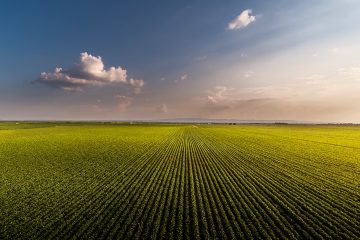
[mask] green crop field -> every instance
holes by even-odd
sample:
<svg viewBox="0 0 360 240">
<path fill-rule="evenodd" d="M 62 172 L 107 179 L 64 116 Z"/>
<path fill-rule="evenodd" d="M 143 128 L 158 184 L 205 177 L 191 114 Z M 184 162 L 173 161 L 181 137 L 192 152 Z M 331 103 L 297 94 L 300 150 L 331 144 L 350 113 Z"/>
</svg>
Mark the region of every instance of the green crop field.
<svg viewBox="0 0 360 240">
<path fill-rule="evenodd" d="M 342 126 L 243 125 L 146 125 L 75 123 L 25 123 L 0 123 L 0 239 L 142 239 L 146 238 L 161 239 L 280 239 L 360 239 L 360 127 Z"/>
</svg>

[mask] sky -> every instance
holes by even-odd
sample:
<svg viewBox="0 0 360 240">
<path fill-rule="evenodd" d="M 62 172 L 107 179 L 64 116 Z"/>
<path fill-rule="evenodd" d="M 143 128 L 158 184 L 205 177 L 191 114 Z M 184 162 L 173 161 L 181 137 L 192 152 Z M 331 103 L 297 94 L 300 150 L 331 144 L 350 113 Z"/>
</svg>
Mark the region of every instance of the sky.
<svg viewBox="0 0 360 240">
<path fill-rule="evenodd" d="M 360 122 L 360 0 L 276 0 L 272 1 L 216 0 L 150 1 L 140 0 L 124 1 L 96 0 L 31 1 L 3 0 L 0 9 L 0 120 L 145 120 L 183 118 L 199 118 L 261 120 L 285 120 L 335 122 Z"/>
</svg>

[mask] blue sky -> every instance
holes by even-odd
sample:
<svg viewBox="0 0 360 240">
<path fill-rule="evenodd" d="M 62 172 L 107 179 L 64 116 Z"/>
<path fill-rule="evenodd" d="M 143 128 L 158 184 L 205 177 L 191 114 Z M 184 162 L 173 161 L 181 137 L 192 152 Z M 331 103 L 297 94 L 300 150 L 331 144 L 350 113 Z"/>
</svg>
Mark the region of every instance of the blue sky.
<svg viewBox="0 0 360 240">
<path fill-rule="evenodd" d="M 0 9 L 0 43 L 2 56 L 0 60 L 0 119 L 106 119 L 152 119 L 185 117 L 294 120 L 360 122 L 360 109 L 357 104 L 360 87 L 360 33 L 358 29 L 360 2 L 353 0 L 279 1 L 58 1 L 2 1 Z"/>
</svg>

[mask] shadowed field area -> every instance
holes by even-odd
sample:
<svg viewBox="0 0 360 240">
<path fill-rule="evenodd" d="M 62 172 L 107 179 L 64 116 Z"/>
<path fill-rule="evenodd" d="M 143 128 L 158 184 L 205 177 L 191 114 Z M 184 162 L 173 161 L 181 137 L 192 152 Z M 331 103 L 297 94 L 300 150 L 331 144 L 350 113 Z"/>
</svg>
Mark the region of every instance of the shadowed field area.
<svg viewBox="0 0 360 240">
<path fill-rule="evenodd" d="M 154 125 L 26 123 L 20 123 L 0 123 L 0 239 L 64 239 L 75 238 L 98 239 L 142 239 L 146 238 L 171 239 L 261 239 L 267 238 L 294 239 L 326 238 L 355 239 L 360 238 L 360 127 L 337 126 L 213 125 Z"/>
</svg>

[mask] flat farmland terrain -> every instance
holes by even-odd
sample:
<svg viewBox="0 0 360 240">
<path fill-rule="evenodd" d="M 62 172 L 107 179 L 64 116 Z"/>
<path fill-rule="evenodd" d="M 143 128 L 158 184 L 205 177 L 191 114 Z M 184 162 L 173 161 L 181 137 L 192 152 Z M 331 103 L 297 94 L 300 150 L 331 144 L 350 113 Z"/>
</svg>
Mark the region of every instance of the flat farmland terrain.
<svg viewBox="0 0 360 240">
<path fill-rule="evenodd" d="M 97 124 L 25 123 L 0 123 L 0 239 L 245 239 L 360 239 L 360 127 L 342 126 L 246 125 L 155 125 Z"/>
</svg>

